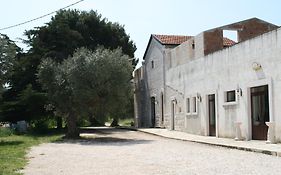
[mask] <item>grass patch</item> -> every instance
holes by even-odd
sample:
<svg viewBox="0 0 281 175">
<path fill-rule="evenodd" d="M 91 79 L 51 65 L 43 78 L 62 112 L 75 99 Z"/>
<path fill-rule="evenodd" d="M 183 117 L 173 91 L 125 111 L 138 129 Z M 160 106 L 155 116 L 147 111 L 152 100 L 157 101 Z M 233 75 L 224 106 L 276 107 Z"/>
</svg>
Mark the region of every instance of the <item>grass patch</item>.
<svg viewBox="0 0 281 175">
<path fill-rule="evenodd" d="M 52 132 L 53 133 L 41 135 L 29 133 L 30 134 L 18 135 L 10 134 L 12 135 L 1 134 L 4 136 L 0 136 L 0 175 L 16 175 L 20 174 L 18 171 L 24 168 L 28 161 L 25 156 L 27 152 L 30 148 L 32 146 L 38 145 L 42 143 L 52 142 L 60 140 L 64 134 L 60 133 Z"/>
</svg>

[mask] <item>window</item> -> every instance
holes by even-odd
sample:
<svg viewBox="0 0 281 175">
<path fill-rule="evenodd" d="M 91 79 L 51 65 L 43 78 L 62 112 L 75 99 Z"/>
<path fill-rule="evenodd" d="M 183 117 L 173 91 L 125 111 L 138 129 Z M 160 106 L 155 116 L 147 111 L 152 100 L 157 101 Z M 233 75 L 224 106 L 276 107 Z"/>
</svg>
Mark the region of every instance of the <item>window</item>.
<svg viewBox="0 0 281 175">
<path fill-rule="evenodd" d="M 226 102 L 235 102 L 236 100 L 236 95 L 235 90 L 231 90 L 233 91 L 227 91 L 226 94 Z"/>
<path fill-rule="evenodd" d="M 190 98 L 186 98 L 186 114 L 189 115 L 197 115 L 198 109 L 198 101 L 196 96 Z"/>
<path fill-rule="evenodd" d="M 187 114 L 191 113 L 190 106 L 190 98 L 187 98 L 186 101 L 186 113 L 189 113 Z"/>
<path fill-rule="evenodd" d="M 226 107 L 224 108 L 228 109 L 228 107 L 237 105 L 238 103 L 238 97 L 236 91 L 237 90 L 232 90 L 228 91 L 225 91 L 224 94 L 224 100 L 225 104 L 224 102 L 223 107 Z"/>
<path fill-rule="evenodd" d="M 197 113 L 197 102 L 196 97 L 192 97 L 192 111 L 193 113 Z"/>
<path fill-rule="evenodd" d="M 154 66 L 154 61 L 152 59 L 151 63 L 151 67 L 153 70 Z"/>
</svg>

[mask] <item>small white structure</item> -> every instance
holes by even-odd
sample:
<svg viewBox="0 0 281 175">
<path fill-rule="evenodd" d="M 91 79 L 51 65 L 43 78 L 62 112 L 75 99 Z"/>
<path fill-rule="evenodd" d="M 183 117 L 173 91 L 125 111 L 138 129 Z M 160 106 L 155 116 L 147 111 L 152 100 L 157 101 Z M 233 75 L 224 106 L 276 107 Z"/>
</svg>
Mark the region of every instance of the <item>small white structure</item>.
<svg viewBox="0 0 281 175">
<path fill-rule="evenodd" d="M 274 25 L 256 18 L 247 20 L 205 31 L 196 36 L 186 36 L 185 41 L 172 45 L 163 42 L 161 36 L 168 38 L 170 42 L 176 40 L 176 36 L 152 35 L 145 54 L 143 66 L 135 71 L 135 115 L 139 127 L 163 127 L 201 135 L 232 138 L 249 140 L 253 139 L 266 140 L 270 143 L 281 142 L 281 117 L 277 114 L 281 113 L 281 108 L 277 107 L 281 105 L 281 29 Z M 223 36 L 224 30 L 237 30 L 237 43 Z"/>
</svg>

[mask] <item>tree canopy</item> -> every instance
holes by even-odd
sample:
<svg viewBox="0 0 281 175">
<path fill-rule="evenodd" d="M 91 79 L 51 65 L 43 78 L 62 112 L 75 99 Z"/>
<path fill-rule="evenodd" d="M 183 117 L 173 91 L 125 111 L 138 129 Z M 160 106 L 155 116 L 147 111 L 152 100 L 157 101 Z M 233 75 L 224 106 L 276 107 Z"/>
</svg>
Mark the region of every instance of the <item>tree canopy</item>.
<svg viewBox="0 0 281 175">
<path fill-rule="evenodd" d="M 68 128 L 68 132 L 67 136 L 72 137 L 77 137 L 79 133 L 76 124 L 78 117 L 88 112 L 97 113 L 98 104 L 103 104 L 103 109 L 107 108 L 108 110 L 102 111 L 104 115 L 109 115 L 115 112 L 124 110 L 131 94 L 130 80 L 131 78 L 130 73 L 132 72 L 133 68 L 129 61 L 129 57 L 123 54 L 121 49 L 110 50 L 102 48 L 98 48 L 93 52 L 85 48 L 81 48 L 76 51 L 73 56 L 66 59 L 60 64 L 50 59 L 46 59 L 40 64 L 38 77 L 43 87 L 47 92 L 50 99 L 58 112 L 62 113 L 64 117 L 66 117 Z"/>
<path fill-rule="evenodd" d="M 95 11 L 91 11 L 87 12 L 86 11 L 70 10 L 62 10 L 57 13 L 54 17 L 52 17 L 51 21 L 44 26 L 36 28 L 32 30 L 27 31 L 26 34 L 28 37 L 27 43 L 31 46 L 31 51 L 44 57 L 49 57 L 59 62 L 66 58 L 70 55 L 72 55 L 76 48 L 87 47 L 88 49 L 95 50 L 98 46 L 102 46 L 108 49 L 114 49 L 121 47 L 124 54 L 126 54 L 132 58 L 134 58 L 134 54 L 136 47 L 134 43 L 130 39 L 129 35 L 125 31 L 124 26 L 117 23 L 110 22 Z M 137 61 L 133 59 L 133 65 L 136 65 Z"/>
</svg>

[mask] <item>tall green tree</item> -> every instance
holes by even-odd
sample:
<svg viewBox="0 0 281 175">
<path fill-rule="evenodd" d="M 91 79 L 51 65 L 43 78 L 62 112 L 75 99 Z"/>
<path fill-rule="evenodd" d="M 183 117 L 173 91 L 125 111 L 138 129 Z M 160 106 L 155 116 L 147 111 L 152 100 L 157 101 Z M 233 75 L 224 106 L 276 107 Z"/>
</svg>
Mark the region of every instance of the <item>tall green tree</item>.
<svg viewBox="0 0 281 175">
<path fill-rule="evenodd" d="M 93 52 L 87 49 L 83 48 L 76 51 L 73 56 L 63 61 L 61 64 L 57 63 L 50 59 L 44 60 L 39 67 L 39 72 L 38 77 L 43 87 L 47 92 L 49 97 L 56 109 L 58 111 L 66 118 L 68 129 L 67 136 L 72 138 L 78 136 L 79 132 L 77 128 L 77 122 L 78 118 L 84 115 L 88 112 L 97 113 L 97 109 L 101 111 L 100 104 L 103 106 L 101 113 L 105 116 L 117 111 L 121 111 L 125 108 L 131 93 L 130 80 L 133 67 L 129 61 L 131 57 L 124 55 L 121 49 L 110 50 L 102 48 L 98 48 Z"/>
</svg>

